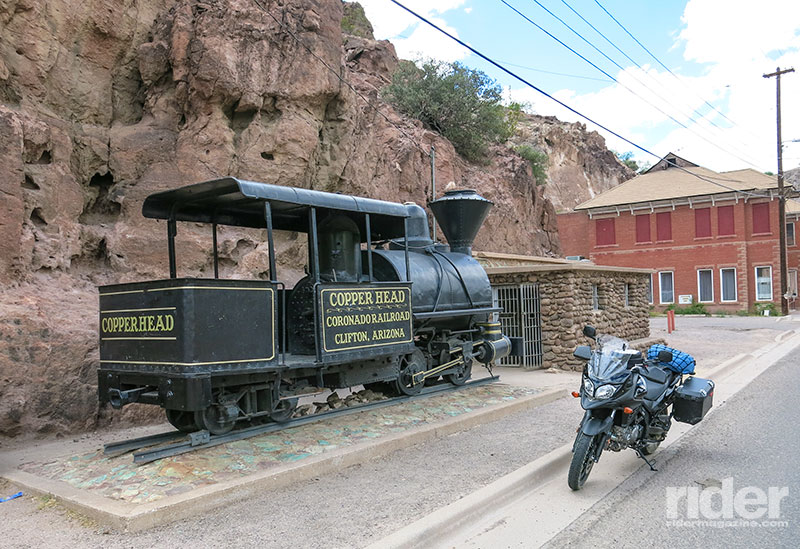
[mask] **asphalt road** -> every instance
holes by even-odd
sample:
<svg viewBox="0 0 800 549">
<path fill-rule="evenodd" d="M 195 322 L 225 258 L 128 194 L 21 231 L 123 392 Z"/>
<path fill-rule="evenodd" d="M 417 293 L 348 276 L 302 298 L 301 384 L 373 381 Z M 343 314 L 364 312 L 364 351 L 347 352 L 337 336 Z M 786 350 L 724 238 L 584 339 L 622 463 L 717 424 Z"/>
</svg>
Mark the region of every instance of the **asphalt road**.
<svg viewBox="0 0 800 549">
<path fill-rule="evenodd" d="M 717 413 L 710 416 L 673 446 L 655 455 L 659 471 L 655 473 L 643 467 L 549 542 L 548 547 L 581 546 L 604 547 L 797 547 L 800 543 L 800 426 L 798 422 L 798 356 L 795 352 L 785 357 L 729 400 Z M 687 506 L 690 497 L 697 505 L 696 520 Z M 765 510 L 767 514 L 759 517 L 753 523 L 740 513 L 756 515 Z M 768 507 L 764 506 L 771 499 L 777 511 L 770 519 Z M 597 467 L 603 467 L 604 461 L 615 459 L 615 454 L 603 455 Z M 730 508 L 725 511 L 722 492 L 726 493 Z M 676 499 L 687 487 L 686 498 Z M 678 504 L 673 506 L 669 501 L 670 493 Z M 788 491 L 788 495 L 778 501 L 780 494 Z M 746 498 L 755 504 L 742 505 Z"/>
</svg>

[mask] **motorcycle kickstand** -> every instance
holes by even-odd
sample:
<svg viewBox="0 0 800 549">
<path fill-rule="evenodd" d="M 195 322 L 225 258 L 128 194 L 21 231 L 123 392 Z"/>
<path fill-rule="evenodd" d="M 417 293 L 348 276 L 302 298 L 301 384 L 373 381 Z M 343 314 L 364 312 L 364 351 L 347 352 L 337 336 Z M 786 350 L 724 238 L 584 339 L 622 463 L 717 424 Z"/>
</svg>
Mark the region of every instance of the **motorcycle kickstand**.
<svg viewBox="0 0 800 549">
<path fill-rule="evenodd" d="M 651 471 L 657 472 L 658 470 L 654 467 L 655 461 L 652 462 L 645 457 L 645 456 L 641 451 L 641 450 L 637 448 L 635 450 L 639 458 L 643 459 L 648 466 L 649 466 Z"/>
</svg>

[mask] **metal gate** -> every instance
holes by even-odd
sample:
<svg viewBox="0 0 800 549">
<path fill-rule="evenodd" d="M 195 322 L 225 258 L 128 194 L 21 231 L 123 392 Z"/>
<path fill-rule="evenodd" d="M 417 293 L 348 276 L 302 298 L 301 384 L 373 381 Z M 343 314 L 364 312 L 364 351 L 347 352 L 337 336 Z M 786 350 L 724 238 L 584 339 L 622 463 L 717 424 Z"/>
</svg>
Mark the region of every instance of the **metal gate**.
<svg viewBox="0 0 800 549">
<path fill-rule="evenodd" d="M 540 307 L 539 290 L 538 284 L 529 283 L 518 285 L 501 285 L 492 287 L 494 306 L 502 309 L 498 316 L 504 334 L 510 337 L 521 337 L 523 341 L 524 354 L 520 357 L 516 356 L 509 356 L 499 361 L 501 365 L 534 368 L 542 367 L 543 363 L 542 337 Z"/>
</svg>

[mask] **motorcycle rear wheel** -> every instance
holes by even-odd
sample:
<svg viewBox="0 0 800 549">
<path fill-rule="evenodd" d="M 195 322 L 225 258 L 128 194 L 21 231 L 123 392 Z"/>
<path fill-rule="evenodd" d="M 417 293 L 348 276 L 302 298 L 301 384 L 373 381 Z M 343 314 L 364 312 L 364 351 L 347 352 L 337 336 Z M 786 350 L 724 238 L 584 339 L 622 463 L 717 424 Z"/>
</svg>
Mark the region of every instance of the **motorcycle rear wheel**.
<svg viewBox="0 0 800 549">
<path fill-rule="evenodd" d="M 586 482 L 595 462 L 594 458 L 597 451 L 597 446 L 603 439 L 603 435 L 599 434 L 592 436 L 580 432 L 577 437 L 568 474 L 568 485 L 574 491 L 580 490 Z"/>
</svg>

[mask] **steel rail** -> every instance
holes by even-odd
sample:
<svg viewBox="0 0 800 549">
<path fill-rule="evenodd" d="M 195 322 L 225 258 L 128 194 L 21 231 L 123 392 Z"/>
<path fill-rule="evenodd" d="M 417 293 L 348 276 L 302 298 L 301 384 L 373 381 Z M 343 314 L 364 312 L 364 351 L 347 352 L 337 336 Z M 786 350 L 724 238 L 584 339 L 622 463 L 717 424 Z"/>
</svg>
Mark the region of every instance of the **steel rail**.
<svg viewBox="0 0 800 549">
<path fill-rule="evenodd" d="M 134 450 L 169 443 L 165 446 L 161 446 L 134 453 L 133 463 L 144 464 L 161 459 L 252 437 L 312 423 L 335 417 L 343 416 L 369 410 L 373 410 L 426 398 L 438 394 L 456 391 L 468 387 L 479 386 L 499 381 L 499 375 L 470 381 L 462 385 L 454 385 L 446 383 L 423 388 L 419 394 L 392 398 L 292 419 L 288 421 L 240 429 L 221 435 L 213 435 L 204 430 L 189 434 L 173 431 L 108 444 L 104 446 L 104 455 L 114 456 Z"/>
</svg>

